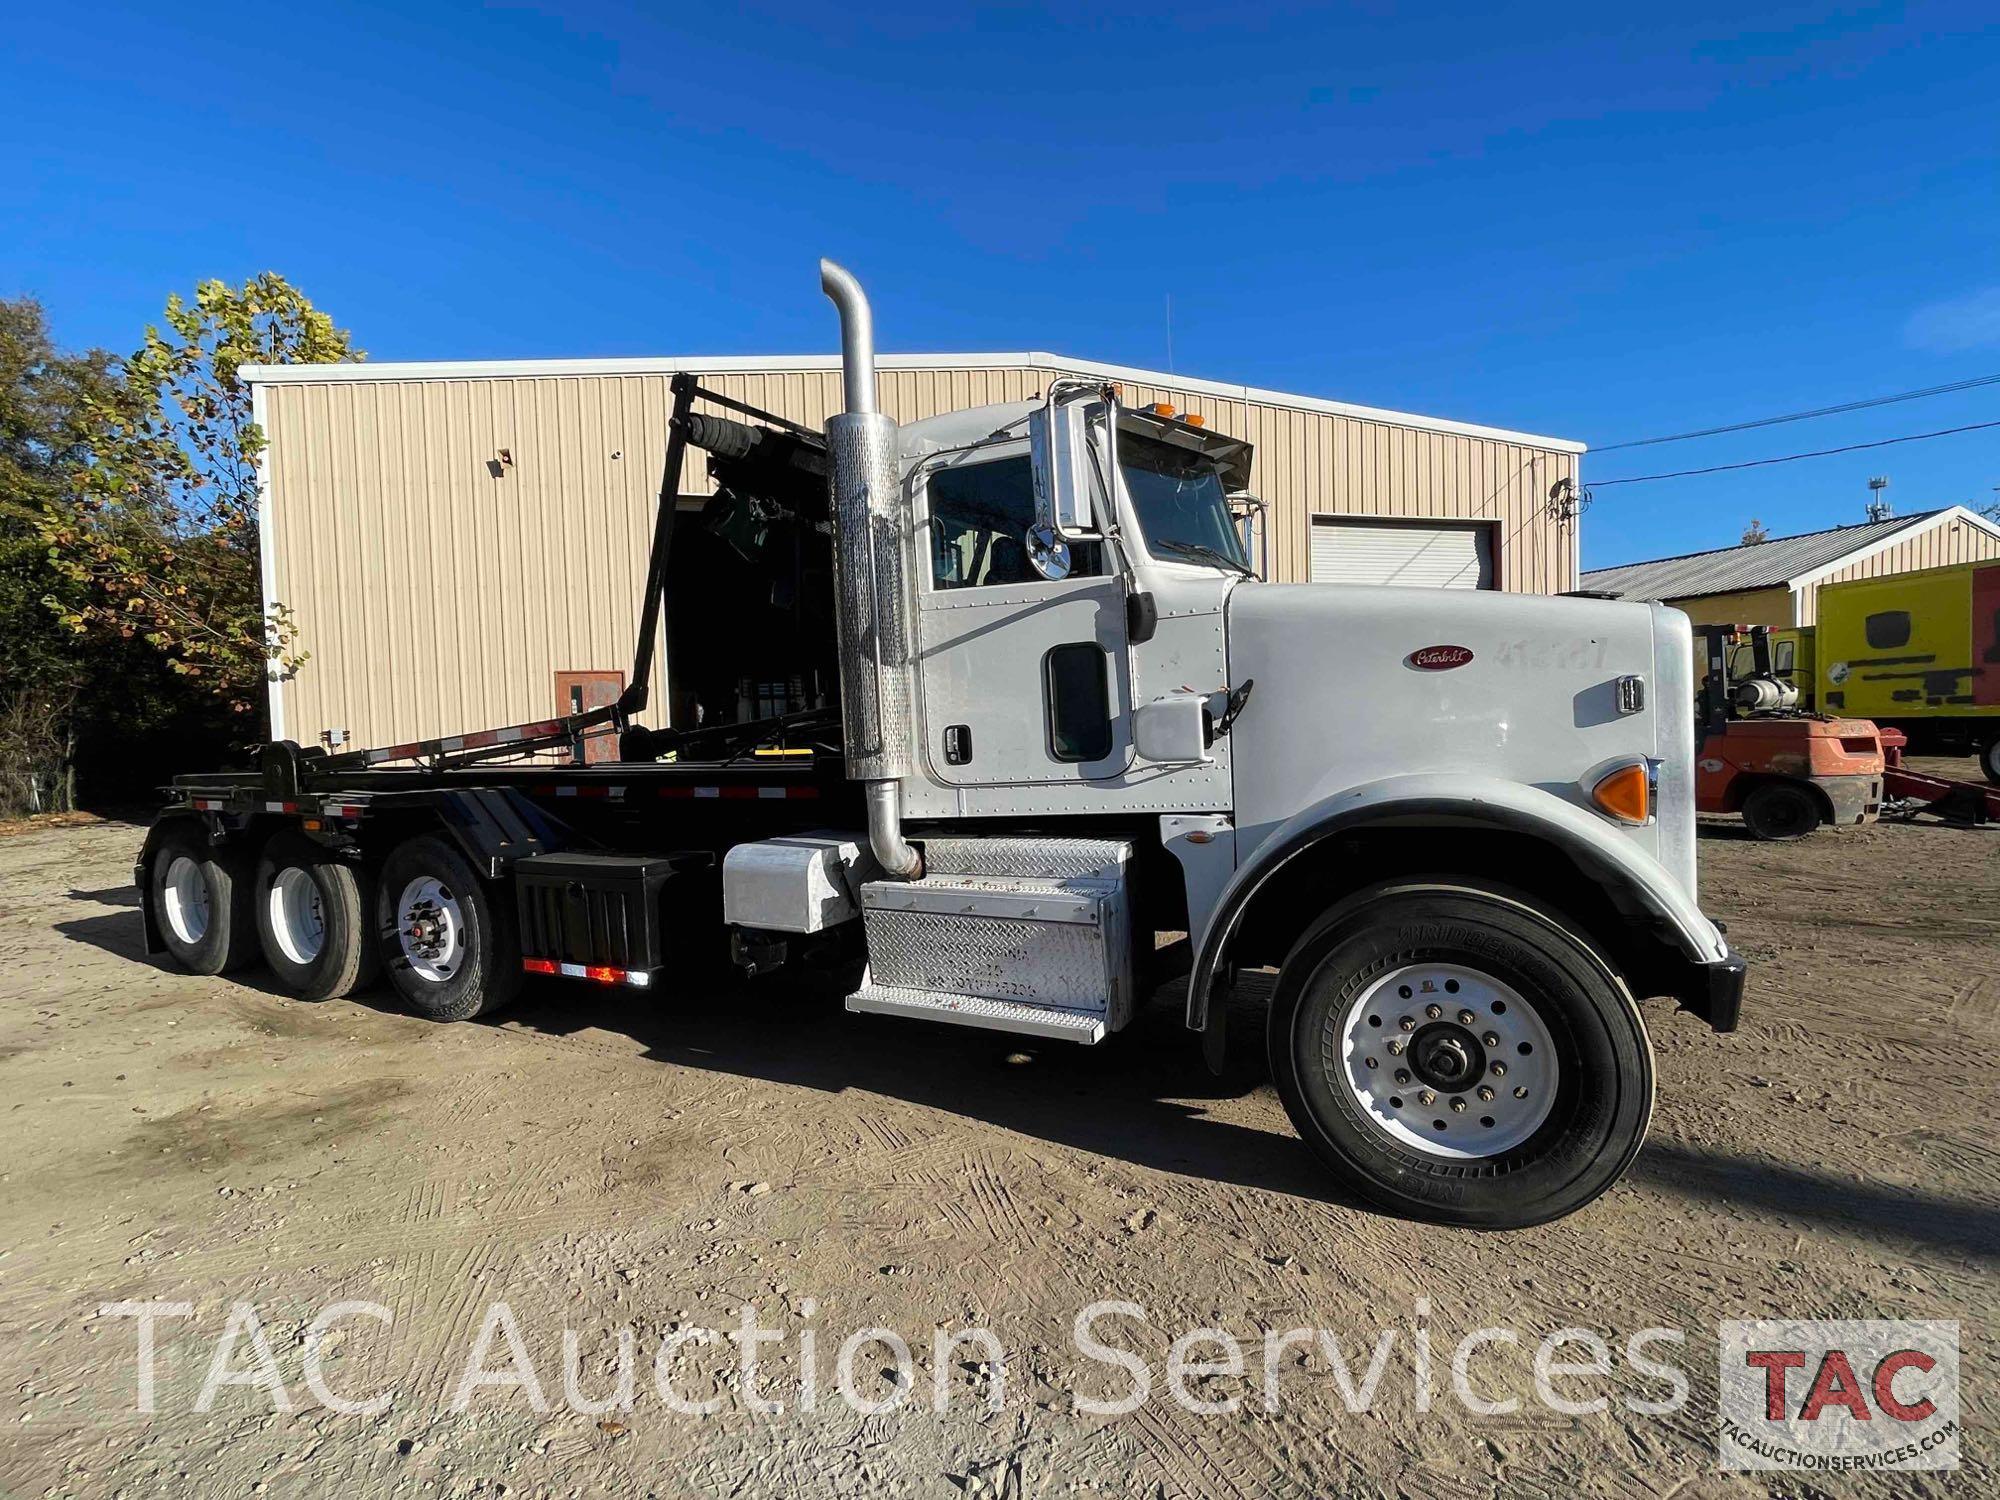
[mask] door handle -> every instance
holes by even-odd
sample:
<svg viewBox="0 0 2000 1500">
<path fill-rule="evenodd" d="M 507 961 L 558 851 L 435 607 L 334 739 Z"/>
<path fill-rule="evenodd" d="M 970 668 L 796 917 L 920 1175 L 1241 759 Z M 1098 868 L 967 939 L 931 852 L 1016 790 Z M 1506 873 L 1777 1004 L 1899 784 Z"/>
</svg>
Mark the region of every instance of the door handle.
<svg viewBox="0 0 2000 1500">
<path fill-rule="evenodd" d="M 945 759 L 948 765 L 959 766 L 969 763 L 972 756 L 972 738 L 969 726 L 964 724 L 954 724 L 946 727 L 943 738 Z"/>
</svg>

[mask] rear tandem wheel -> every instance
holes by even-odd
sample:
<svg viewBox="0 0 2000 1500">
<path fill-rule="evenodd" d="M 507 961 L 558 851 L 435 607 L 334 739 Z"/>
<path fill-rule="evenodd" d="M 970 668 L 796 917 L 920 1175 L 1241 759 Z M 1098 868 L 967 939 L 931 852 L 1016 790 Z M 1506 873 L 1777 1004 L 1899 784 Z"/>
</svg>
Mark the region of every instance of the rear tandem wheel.
<svg viewBox="0 0 2000 1500">
<path fill-rule="evenodd" d="M 375 902 L 377 939 L 382 964 L 398 993 L 419 1013 L 440 1021 L 464 1020 L 497 1010 L 512 1000 L 523 982 L 518 936 L 512 912 L 478 876 L 457 849 L 440 837 L 425 835 L 409 839 L 391 851 L 380 872 Z"/>
</svg>

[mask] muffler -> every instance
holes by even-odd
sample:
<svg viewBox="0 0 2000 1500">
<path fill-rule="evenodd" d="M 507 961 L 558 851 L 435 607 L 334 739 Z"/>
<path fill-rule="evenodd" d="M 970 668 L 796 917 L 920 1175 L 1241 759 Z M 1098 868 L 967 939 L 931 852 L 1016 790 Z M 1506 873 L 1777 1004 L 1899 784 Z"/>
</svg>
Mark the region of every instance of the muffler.
<svg viewBox="0 0 2000 1500">
<path fill-rule="evenodd" d="M 820 264 L 822 288 L 841 314 L 844 412 L 829 419 L 826 430 L 831 460 L 829 482 L 846 768 L 850 778 L 865 782 L 871 851 L 887 875 L 912 880 L 922 876 L 922 856 L 902 837 L 902 780 L 914 772 L 916 611 L 912 524 L 901 481 L 897 424 L 878 410 L 872 309 L 857 280 L 843 268 L 824 258 Z"/>
</svg>

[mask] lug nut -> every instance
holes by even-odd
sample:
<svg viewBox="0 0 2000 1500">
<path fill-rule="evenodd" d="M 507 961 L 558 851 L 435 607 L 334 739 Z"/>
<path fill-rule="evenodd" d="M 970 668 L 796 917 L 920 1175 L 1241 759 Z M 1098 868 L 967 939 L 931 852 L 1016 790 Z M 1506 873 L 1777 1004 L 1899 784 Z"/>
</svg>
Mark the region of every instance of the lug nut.
<svg viewBox="0 0 2000 1500">
<path fill-rule="evenodd" d="M 1489 1048 L 1497 1048 L 1500 1044 L 1500 1039 L 1496 1033 L 1488 1031 L 1482 1038 L 1482 1043 Z"/>
<path fill-rule="evenodd" d="M 1434 1091 L 1427 1089 L 1420 1093 L 1420 1102 L 1427 1107 L 1434 1105 L 1437 1096 Z"/>
<path fill-rule="evenodd" d="M 1455 1112 L 1463 1113 L 1466 1108 L 1466 1101 L 1461 1097 L 1455 1097 L 1450 1100 L 1450 1108 Z"/>
<path fill-rule="evenodd" d="M 1443 1014 L 1441 1005 L 1433 1004 L 1427 1006 L 1425 1012 L 1426 1016 L 1431 1019 L 1438 1019 Z"/>
<path fill-rule="evenodd" d="M 1395 1080 L 1398 1084 L 1407 1085 L 1411 1080 L 1412 1076 L 1408 1070 L 1404 1069 L 1397 1069 L 1395 1073 Z"/>
<path fill-rule="evenodd" d="M 1502 1061 L 1494 1061 L 1491 1070 L 1495 1076 L 1505 1076 L 1507 1072 L 1507 1065 Z"/>
<path fill-rule="evenodd" d="M 1524 1099 L 1528 1096 L 1528 1091 L 1525 1086 L 1518 1086 L 1513 1089 L 1513 1094 L 1516 1099 Z"/>
<path fill-rule="evenodd" d="M 1477 1096 L 1481 1102 L 1491 1102 L 1495 1097 L 1495 1091 L 1491 1086 L 1481 1085 L 1477 1091 Z"/>
<path fill-rule="evenodd" d="M 1364 1059 L 1367 1068 L 1374 1069 L 1378 1067 L 1378 1060 L 1371 1056 Z"/>
<path fill-rule="evenodd" d="M 1406 1032 L 1414 1031 L 1417 1022 L 1411 1017 L 1405 1016 L 1400 1019 L 1399 1024 L 1400 1028 Z"/>
<path fill-rule="evenodd" d="M 1395 1055 L 1400 1055 L 1405 1049 L 1405 1043 L 1400 1040 L 1392 1040 L 1387 1043 L 1387 1049 L 1390 1054 Z"/>
<path fill-rule="evenodd" d="M 1472 1011 L 1462 1009 L 1457 1016 L 1459 1023 L 1468 1027 L 1475 1023 L 1476 1017 Z"/>
</svg>

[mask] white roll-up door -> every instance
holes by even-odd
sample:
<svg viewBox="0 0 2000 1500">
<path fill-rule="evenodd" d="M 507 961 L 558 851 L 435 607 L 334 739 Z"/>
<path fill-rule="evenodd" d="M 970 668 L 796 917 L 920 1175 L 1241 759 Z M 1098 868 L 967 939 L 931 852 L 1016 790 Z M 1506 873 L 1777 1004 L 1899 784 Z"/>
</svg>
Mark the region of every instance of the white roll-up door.
<svg viewBox="0 0 2000 1500">
<path fill-rule="evenodd" d="M 1310 575 L 1312 582 L 1356 583 L 1457 588 L 1495 588 L 1491 527 L 1484 523 L 1391 522 L 1315 516 L 1311 532 Z"/>
</svg>

